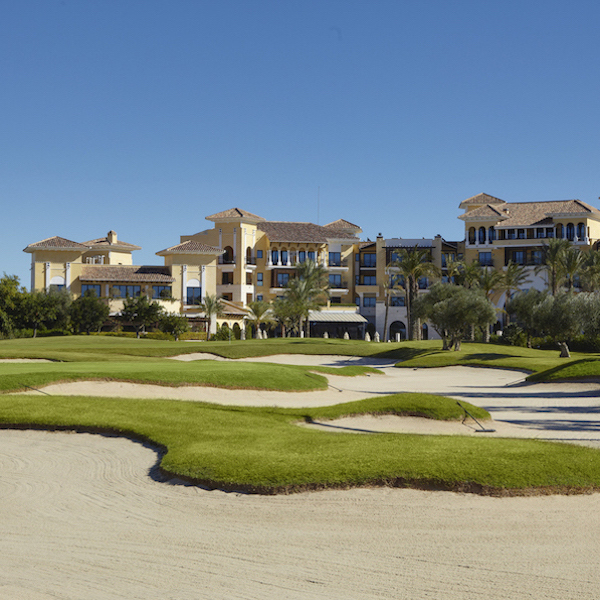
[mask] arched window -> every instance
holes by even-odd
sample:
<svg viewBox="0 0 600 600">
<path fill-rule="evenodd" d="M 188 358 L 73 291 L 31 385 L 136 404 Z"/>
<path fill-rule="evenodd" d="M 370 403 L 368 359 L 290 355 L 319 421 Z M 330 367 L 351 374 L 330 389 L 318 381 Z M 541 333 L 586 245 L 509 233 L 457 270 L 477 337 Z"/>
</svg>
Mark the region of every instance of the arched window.
<svg viewBox="0 0 600 600">
<path fill-rule="evenodd" d="M 585 239 L 586 235 L 586 231 L 585 224 L 580 222 L 577 226 L 577 237 L 579 241 Z"/>
<path fill-rule="evenodd" d="M 495 241 L 496 239 L 496 232 L 494 226 L 490 226 L 488 229 L 488 241 L 491 242 Z"/>
<path fill-rule="evenodd" d="M 49 290 L 59 291 L 65 288 L 65 279 L 61 276 L 56 276 L 52 277 L 49 283 Z"/>
<path fill-rule="evenodd" d="M 422 328 L 422 340 L 428 340 L 428 325 L 425 323 L 423 323 Z"/>
<path fill-rule="evenodd" d="M 406 340 L 406 328 L 405 324 L 401 321 L 395 321 L 390 325 L 389 332 L 389 337 L 392 341 L 396 341 L 396 334 L 399 332 L 401 340 Z"/>
<path fill-rule="evenodd" d="M 575 229 L 573 223 L 568 223 L 566 227 L 566 236 L 569 241 L 573 241 L 575 236 Z"/>
<path fill-rule="evenodd" d="M 199 279 L 191 279 L 187 281 L 186 288 L 186 304 L 191 306 L 192 305 L 198 305 L 202 303 L 201 292 L 201 285 Z"/>
<path fill-rule="evenodd" d="M 254 264 L 252 254 L 252 249 L 251 247 L 247 247 L 246 252 L 246 263 L 249 264 Z"/>
<path fill-rule="evenodd" d="M 564 237 L 564 229 L 562 224 L 558 224 L 557 226 L 556 224 L 556 238 L 561 239 Z"/>
<path fill-rule="evenodd" d="M 478 240 L 480 244 L 485 244 L 486 240 L 486 230 L 483 226 L 479 228 L 478 236 Z"/>
<path fill-rule="evenodd" d="M 469 244 L 475 244 L 476 234 L 475 228 L 473 227 L 472 226 L 469 230 L 469 236 L 468 234 Z"/>
<path fill-rule="evenodd" d="M 226 264 L 233 264 L 234 262 L 234 257 L 233 248 L 230 246 L 226 246 L 224 249 L 225 252 L 223 256 L 223 263 Z"/>
</svg>

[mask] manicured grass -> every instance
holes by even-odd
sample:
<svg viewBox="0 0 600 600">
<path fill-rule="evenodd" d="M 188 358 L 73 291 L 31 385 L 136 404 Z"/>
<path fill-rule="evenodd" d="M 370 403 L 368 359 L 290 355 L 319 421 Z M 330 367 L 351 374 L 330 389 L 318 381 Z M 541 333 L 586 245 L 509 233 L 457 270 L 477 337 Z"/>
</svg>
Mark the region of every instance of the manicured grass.
<svg viewBox="0 0 600 600">
<path fill-rule="evenodd" d="M 351 366 L 340 368 L 315 367 L 238 362 L 232 363 L 209 360 L 186 362 L 150 358 L 144 361 L 123 361 L 28 363 L 0 363 L 0 391 L 17 391 L 30 387 L 37 388 L 56 382 L 84 380 L 108 380 L 176 386 L 187 385 L 198 385 L 236 389 L 253 389 L 295 391 L 327 389 L 327 379 L 313 371 L 346 376 L 355 376 L 378 371 L 369 367 Z"/>
<path fill-rule="evenodd" d="M 431 436 L 388 434 L 367 435 L 330 433 L 298 427 L 295 422 L 305 419 L 320 419 L 365 412 L 387 412 L 419 414 L 421 405 L 427 415 L 459 417 L 460 411 L 453 400 L 417 394 L 400 394 L 332 407 L 304 409 L 247 408 L 161 400 L 109 399 L 74 397 L 0 396 L 0 423 L 9 426 L 52 428 L 69 428 L 92 431 L 110 431 L 153 442 L 165 450 L 160 463 L 164 472 L 215 488 L 263 493 L 276 493 L 325 488 L 373 485 L 393 485 L 497 493 L 580 492 L 600 489 L 600 452 L 588 448 L 535 441 L 453 436 Z"/>
</svg>

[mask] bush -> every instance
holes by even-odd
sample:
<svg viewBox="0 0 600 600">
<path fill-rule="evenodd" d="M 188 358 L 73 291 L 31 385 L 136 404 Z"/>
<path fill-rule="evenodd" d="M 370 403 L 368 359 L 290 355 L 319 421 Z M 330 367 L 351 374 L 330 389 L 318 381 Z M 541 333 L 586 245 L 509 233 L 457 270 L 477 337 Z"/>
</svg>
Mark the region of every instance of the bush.
<svg viewBox="0 0 600 600">
<path fill-rule="evenodd" d="M 514 346 L 526 346 L 527 342 L 527 337 L 525 333 L 521 327 L 514 323 L 512 323 L 505 327 L 501 340 L 502 339 L 504 343 Z"/>
</svg>

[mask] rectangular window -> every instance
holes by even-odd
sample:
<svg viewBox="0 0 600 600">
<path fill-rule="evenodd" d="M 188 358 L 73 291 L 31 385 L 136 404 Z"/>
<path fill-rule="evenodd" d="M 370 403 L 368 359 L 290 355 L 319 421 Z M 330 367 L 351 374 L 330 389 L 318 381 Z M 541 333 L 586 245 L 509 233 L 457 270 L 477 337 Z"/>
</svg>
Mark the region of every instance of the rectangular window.
<svg viewBox="0 0 600 600">
<path fill-rule="evenodd" d="M 186 304 L 191 306 L 192 305 L 198 305 L 202 303 L 201 292 L 201 287 L 187 287 L 186 292 Z"/>
<path fill-rule="evenodd" d="M 338 297 L 334 296 L 330 298 L 330 303 L 333 304 L 341 304 L 341 297 Z"/>
<path fill-rule="evenodd" d="M 375 307 L 376 305 L 376 297 L 371 297 L 365 296 L 363 299 L 363 307 Z"/>
<path fill-rule="evenodd" d="M 340 274 L 330 274 L 329 277 L 329 283 L 330 287 L 334 288 L 338 288 L 338 289 L 342 287 L 341 276 Z"/>
<path fill-rule="evenodd" d="M 82 284 L 81 291 L 82 296 L 84 296 L 87 291 L 93 292 L 94 293 L 96 297 L 101 297 L 101 286 L 98 284 Z"/>
<path fill-rule="evenodd" d="M 289 280 L 289 273 L 278 273 L 277 276 L 277 287 L 285 287 Z"/>
<path fill-rule="evenodd" d="M 252 285 L 252 273 L 246 273 L 246 285 Z"/>
<path fill-rule="evenodd" d="M 308 254 L 308 260 L 314 262 L 315 262 L 315 252 L 313 251 L 309 251 Z"/>
<path fill-rule="evenodd" d="M 546 228 L 546 237 L 549 238 L 553 238 L 554 236 L 554 229 L 552 228 Z"/>
<path fill-rule="evenodd" d="M 492 252 L 479 252 L 479 256 L 478 261 L 481 266 L 493 266 L 492 256 Z"/>
<path fill-rule="evenodd" d="M 426 277 L 421 277 L 418 281 L 418 288 L 421 289 L 427 289 L 428 287 L 428 278 Z"/>
<path fill-rule="evenodd" d="M 256 285 L 259 286 L 263 286 L 263 273 L 257 273 L 257 281 Z"/>
<path fill-rule="evenodd" d="M 304 263 L 306 260 L 306 252 L 304 251 L 299 251 L 298 254 L 298 262 L 300 263 Z"/>
<path fill-rule="evenodd" d="M 233 273 L 228 272 L 224 272 L 223 274 L 222 272 L 222 285 L 226 285 L 233 284 Z"/>
<path fill-rule="evenodd" d="M 256 300 L 259 301 L 263 301 L 263 295 L 260 294 L 256 296 Z"/>
<path fill-rule="evenodd" d="M 341 253 L 339 252 L 329 252 L 329 266 L 341 266 Z"/>
<path fill-rule="evenodd" d="M 375 268 L 376 266 L 376 254 L 374 253 L 364 253 L 363 256 L 363 266 L 369 268 Z"/>
<path fill-rule="evenodd" d="M 518 229 L 517 231 L 517 235 L 518 239 L 525 239 L 525 230 L 523 229 Z"/>
<path fill-rule="evenodd" d="M 171 286 L 153 286 L 153 296 L 152 294 L 153 299 L 172 298 L 172 293 Z"/>
<path fill-rule="evenodd" d="M 513 254 L 513 262 L 517 264 L 521 265 L 525 264 L 525 252 L 523 251 L 514 251 Z"/>
<path fill-rule="evenodd" d="M 377 285 L 376 278 L 376 276 L 363 276 L 362 279 L 362 285 Z"/>
<path fill-rule="evenodd" d="M 141 292 L 141 286 L 137 285 L 112 285 L 110 293 L 113 298 L 124 298 L 139 297 Z"/>
<path fill-rule="evenodd" d="M 263 250 L 257 250 L 256 252 L 256 256 L 258 259 L 262 259 L 263 257 Z"/>
<path fill-rule="evenodd" d="M 543 252 L 540 250 L 534 250 L 532 253 L 532 259 L 534 264 L 539 265 L 543 263 Z"/>
<path fill-rule="evenodd" d="M 390 306 L 395 307 L 404 307 L 405 305 L 405 297 L 403 296 L 392 296 L 390 300 Z"/>
</svg>

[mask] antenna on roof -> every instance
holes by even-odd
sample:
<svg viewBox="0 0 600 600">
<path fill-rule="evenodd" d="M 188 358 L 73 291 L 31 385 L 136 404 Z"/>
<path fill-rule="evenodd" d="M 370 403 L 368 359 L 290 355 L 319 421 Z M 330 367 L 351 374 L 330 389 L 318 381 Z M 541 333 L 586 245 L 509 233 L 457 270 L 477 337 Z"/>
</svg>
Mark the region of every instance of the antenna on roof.
<svg viewBox="0 0 600 600">
<path fill-rule="evenodd" d="M 317 206 L 317 225 L 321 224 L 319 223 L 320 215 L 319 217 L 320 207 L 320 186 L 318 186 Z"/>
</svg>

